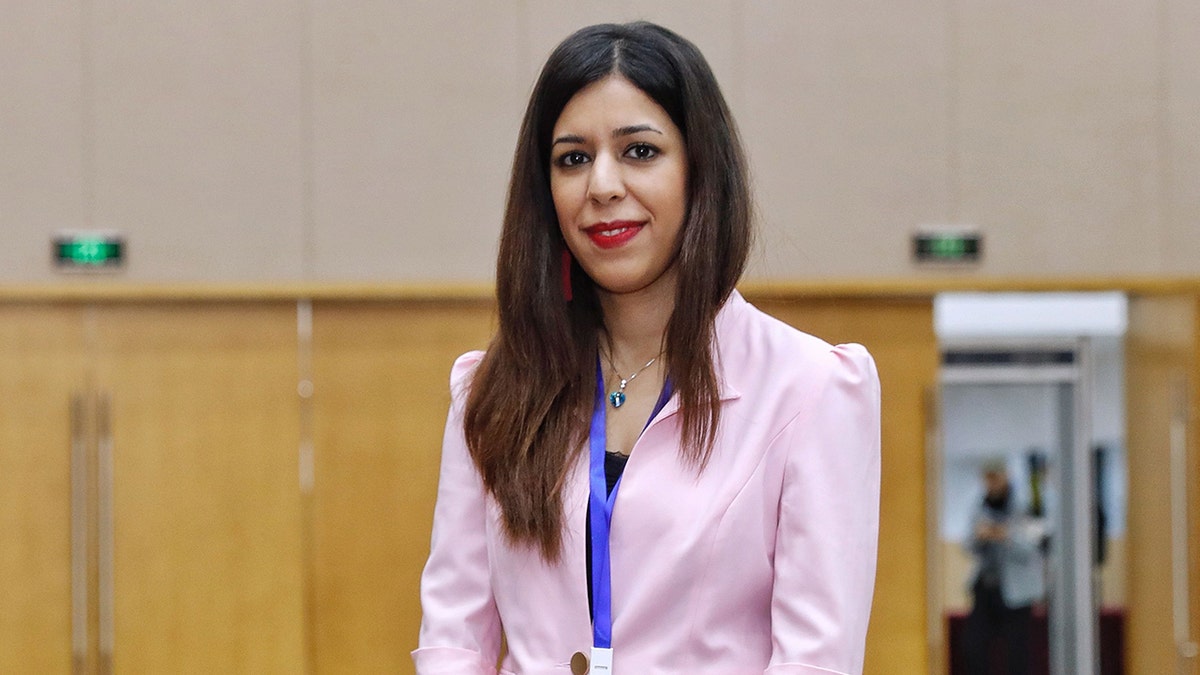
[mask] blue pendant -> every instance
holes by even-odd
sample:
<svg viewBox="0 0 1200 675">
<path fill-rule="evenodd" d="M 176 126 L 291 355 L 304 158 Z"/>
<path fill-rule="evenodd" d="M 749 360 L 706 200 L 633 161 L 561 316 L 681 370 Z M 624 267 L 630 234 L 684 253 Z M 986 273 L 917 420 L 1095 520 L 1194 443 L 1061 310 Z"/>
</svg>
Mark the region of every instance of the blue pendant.
<svg viewBox="0 0 1200 675">
<path fill-rule="evenodd" d="M 609 401 L 614 408 L 620 408 L 624 404 L 626 397 L 624 393 L 620 391 L 615 391 L 609 394 Z"/>
</svg>

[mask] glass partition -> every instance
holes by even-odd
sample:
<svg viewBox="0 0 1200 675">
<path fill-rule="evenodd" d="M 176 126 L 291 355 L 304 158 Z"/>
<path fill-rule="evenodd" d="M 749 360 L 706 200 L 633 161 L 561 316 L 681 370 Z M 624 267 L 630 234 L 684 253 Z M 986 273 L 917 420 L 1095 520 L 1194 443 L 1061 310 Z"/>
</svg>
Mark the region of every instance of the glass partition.
<svg viewBox="0 0 1200 675">
<path fill-rule="evenodd" d="M 1051 342 L 963 343 L 944 346 L 941 374 L 940 515 L 937 546 L 949 673 L 1047 673 L 1067 675 L 1102 672 L 1098 640 L 1103 564 L 1108 556 L 1113 515 L 1107 505 L 1124 460 L 1094 442 L 1091 414 L 1095 404 L 1087 339 Z"/>
</svg>

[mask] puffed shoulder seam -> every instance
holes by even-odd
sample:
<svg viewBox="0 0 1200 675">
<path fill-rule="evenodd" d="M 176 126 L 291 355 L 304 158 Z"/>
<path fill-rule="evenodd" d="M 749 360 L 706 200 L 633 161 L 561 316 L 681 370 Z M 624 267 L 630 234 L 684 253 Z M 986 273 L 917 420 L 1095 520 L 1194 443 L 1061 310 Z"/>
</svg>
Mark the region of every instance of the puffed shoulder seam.
<svg viewBox="0 0 1200 675">
<path fill-rule="evenodd" d="M 865 346 L 857 343 L 844 343 L 831 346 L 830 353 L 838 358 L 839 362 L 857 371 L 870 371 L 874 360 L 872 356 Z"/>
<path fill-rule="evenodd" d="M 834 346 L 829 352 L 838 361 L 830 370 L 827 386 L 836 382 L 854 388 L 863 388 L 878 400 L 880 385 L 878 368 L 874 358 L 864 346 L 856 343 L 847 343 Z"/>
<path fill-rule="evenodd" d="M 465 398 L 466 388 L 474 374 L 476 369 L 484 357 L 485 352 L 477 350 L 464 353 L 455 360 L 450 372 L 450 388 L 452 396 L 456 399 Z"/>
<path fill-rule="evenodd" d="M 864 346 L 854 343 L 846 343 L 837 345 L 829 345 L 826 355 L 832 359 L 821 368 L 819 375 L 822 379 L 820 385 L 813 388 L 815 393 L 811 395 L 805 405 L 801 405 L 780 427 L 771 437 L 769 444 L 774 444 L 794 427 L 807 421 L 819 407 L 814 403 L 827 395 L 830 387 L 835 385 L 839 377 L 850 376 L 857 383 L 870 381 L 870 373 L 874 372 L 873 359 Z"/>
<path fill-rule="evenodd" d="M 450 380 L 452 386 L 460 384 L 472 374 L 475 369 L 483 359 L 485 352 L 480 350 L 473 350 L 465 353 L 456 358 L 452 366 Z"/>
</svg>

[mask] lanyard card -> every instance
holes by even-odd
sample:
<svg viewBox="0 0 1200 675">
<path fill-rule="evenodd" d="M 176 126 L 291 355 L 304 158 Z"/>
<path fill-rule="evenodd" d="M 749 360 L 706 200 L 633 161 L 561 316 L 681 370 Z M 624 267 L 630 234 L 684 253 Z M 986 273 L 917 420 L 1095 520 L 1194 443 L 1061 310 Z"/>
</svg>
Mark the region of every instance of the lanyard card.
<svg viewBox="0 0 1200 675">
<path fill-rule="evenodd" d="M 589 675 L 612 675 L 613 649 L 609 648 L 593 647 Z"/>
</svg>

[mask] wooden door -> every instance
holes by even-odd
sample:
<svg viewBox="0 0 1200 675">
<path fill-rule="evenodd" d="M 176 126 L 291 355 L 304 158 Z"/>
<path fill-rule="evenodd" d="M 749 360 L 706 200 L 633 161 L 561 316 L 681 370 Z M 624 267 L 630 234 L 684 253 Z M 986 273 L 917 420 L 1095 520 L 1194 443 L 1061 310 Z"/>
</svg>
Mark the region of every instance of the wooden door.
<svg viewBox="0 0 1200 675">
<path fill-rule="evenodd" d="M 1187 646 L 1179 641 L 1177 609 L 1185 612 L 1192 642 L 1200 631 L 1200 501 L 1200 457 L 1197 412 L 1200 401 L 1200 303 L 1195 296 L 1132 297 L 1126 346 L 1126 397 L 1128 428 L 1128 552 L 1126 664 L 1129 673 L 1200 673 L 1196 657 L 1186 658 Z M 1188 556 L 1184 562 L 1190 587 L 1190 602 L 1179 586 L 1179 569 L 1173 555 L 1182 545 Z M 1182 487 L 1190 501 L 1182 512 L 1171 503 Z M 1190 532 L 1174 530 L 1190 520 Z"/>
<path fill-rule="evenodd" d="M 493 326 L 490 302 L 366 303 L 317 303 L 313 323 L 313 419 L 315 458 L 312 504 L 313 524 L 313 656 L 316 673 L 413 673 L 409 652 L 416 647 L 420 618 L 419 577 L 428 553 L 442 438 L 449 401 L 449 374 L 453 359 L 467 350 L 485 348 Z"/>
<path fill-rule="evenodd" d="M 304 671 L 302 524 L 298 479 L 299 427 L 295 304 L 188 304 L 172 305 L 118 305 L 105 308 L 95 330 L 98 396 L 110 398 L 112 503 L 113 667 L 117 673 L 295 673 Z"/>
<path fill-rule="evenodd" d="M 83 310 L 75 306 L 0 305 L 0 673 L 69 673 L 72 667 L 71 468 L 72 442 L 72 396 L 86 389 Z"/>
</svg>

